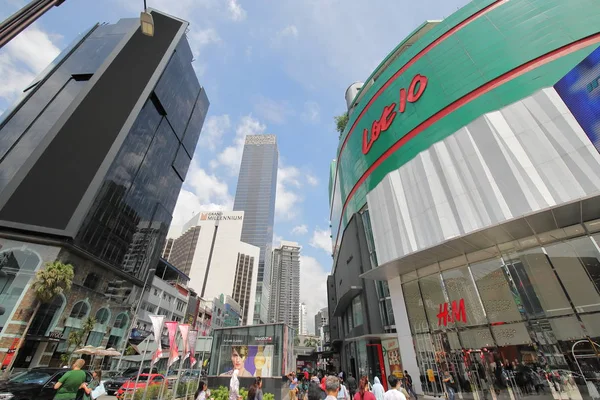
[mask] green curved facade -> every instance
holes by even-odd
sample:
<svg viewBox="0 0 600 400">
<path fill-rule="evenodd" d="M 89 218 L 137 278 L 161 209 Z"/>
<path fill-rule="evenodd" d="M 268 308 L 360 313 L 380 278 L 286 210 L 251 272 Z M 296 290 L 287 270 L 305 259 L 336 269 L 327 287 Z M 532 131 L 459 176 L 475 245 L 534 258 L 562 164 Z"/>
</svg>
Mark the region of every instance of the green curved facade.
<svg viewBox="0 0 600 400">
<path fill-rule="evenodd" d="M 337 161 L 332 164 L 330 192 L 332 234 L 338 245 L 349 218 L 366 204 L 366 196 L 389 172 L 399 168 L 418 154 L 482 115 L 510 104 L 530 95 L 542 88 L 552 86 L 600 44 L 600 2 L 595 0 L 515 0 L 505 1 L 475 0 L 435 26 L 395 59 L 397 51 L 407 40 L 399 44 L 374 72 L 358 95 L 359 102 L 353 110 L 338 147 Z M 381 133 L 368 152 L 363 155 L 363 132 L 366 128 L 371 134 L 372 122 L 381 118 L 384 107 L 395 103 L 397 111 L 401 88 L 408 90 L 412 80 L 417 74 L 427 77 L 427 87 L 416 103 L 407 102 L 403 113 L 397 112 L 389 129 Z M 397 77 L 392 77 L 415 57 L 419 58 Z M 403 144 L 391 154 L 388 149 L 399 145 L 398 140 Z M 411 138 L 405 142 L 401 139 L 407 135 Z M 367 84 L 377 75 L 372 85 Z M 368 169 L 376 163 L 376 168 Z"/>
</svg>

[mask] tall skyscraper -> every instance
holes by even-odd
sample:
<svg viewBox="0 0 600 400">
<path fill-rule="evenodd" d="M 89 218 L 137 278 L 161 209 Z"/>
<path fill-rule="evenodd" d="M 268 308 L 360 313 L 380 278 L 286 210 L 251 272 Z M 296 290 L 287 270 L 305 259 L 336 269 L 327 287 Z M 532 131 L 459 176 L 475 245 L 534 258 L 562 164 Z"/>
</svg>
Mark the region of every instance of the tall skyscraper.
<svg viewBox="0 0 600 400">
<path fill-rule="evenodd" d="M 256 291 L 254 317 L 254 323 L 264 323 L 269 322 L 268 315 L 271 275 L 271 255 L 275 207 L 278 160 L 278 149 L 275 135 L 247 135 L 240 168 L 233 210 L 238 211 L 244 211 L 244 223 L 241 238 L 243 242 L 251 244 L 260 248 L 260 255 L 258 265 L 258 279 Z"/>
<path fill-rule="evenodd" d="M 308 335 L 307 318 L 307 311 L 305 303 L 300 303 L 299 306 L 299 325 L 298 334 L 301 335 Z"/>
<path fill-rule="evenodd" d="M 328 312 L 328 308 L 326 307 L 318 311 L 314 318 L 315 318 L 315 333 L 316 337 L 321 335 L 321 330 L 323 327 L 328 325 L 329 317 Z"/>
<path fill-rule="evenodd" d="M 269 310 L 269 314 L 270 322 L 283 322 L 293 327 L 299 333 L 299 322 L 300 272 L 300 251 L 301 247 L 295 242 L 282 241 L 280 247 L 273 250 L 273 272 L 271 284 L 271 294 Z"/>
<path fill-rule="evenodd" d="M 154 38 L 142 34 L 138 18 L 124 19 L 115 24 L 95 26 L 83 33 L 27 88 L 18 104 L 2 116 L 0 124 L 0 259 L 12 260 L 10 267 L 1 269 L 15 274 L 0 291 L 0 302 L 7 310 L 0 318 L 0 348 L 10 348 L 14 338 L 22 334 L 35 306 L 29 290 L 36 271 L 55 260 L 74 265 L 73 288 L 67 297 L 59 296 L 39 308 L 28 332 L 35 339 L 27 340 L 15 358 L 15 367 L 26 368 L 59 360 L 64 346 L 52 346 L 55 337 L 68 337 L 70 332 L 81 328 L 82 318 L 88 315 L 97 319 L 96 333 L 101 333 L 101 344 L 123 349 L 127 339 L 128 328 L 133 316 L 129 311 L 131 303 L 139 299 L 142 286 L 151 280 L 162 250 L 176 201 L 196 146 L 208 107 L 208 99 L 191 65 L 193 56 L 185 35 L 189 23 L 156 11 L 152 11 L 155 28 Z"/>
<path fill-rule="evenodd" d="M 195 290 L 201 298 L 210 300 L 223 294 L 231 297 L 241 306 L 243 323 L 251 323 L 254 319 L 254 299 L 258 272 L 259 248 L 241 241 L 242 228 L 244 220 L 244 212 L 239 211 L 227 212 L 200 212 L 184 225 L 183 234 L 174 241 L 169 259 L 172 264 L 190 277 L 189 286 Z"/>
</svg>

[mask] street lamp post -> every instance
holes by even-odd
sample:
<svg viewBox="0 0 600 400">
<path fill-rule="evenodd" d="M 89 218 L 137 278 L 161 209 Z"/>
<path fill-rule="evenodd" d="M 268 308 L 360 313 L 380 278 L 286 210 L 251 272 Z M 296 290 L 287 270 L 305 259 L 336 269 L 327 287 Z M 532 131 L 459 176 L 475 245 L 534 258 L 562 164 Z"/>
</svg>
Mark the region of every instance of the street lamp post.
<svg viewBox="0 0 600 400">
<path fill-rule="evenodd" d="M 0 24 L 0 49 L 12 39 L 35 21 L 52 7 L 61 5 L 65 0 L 34 0 L 9 17 Z"/>
</svg>

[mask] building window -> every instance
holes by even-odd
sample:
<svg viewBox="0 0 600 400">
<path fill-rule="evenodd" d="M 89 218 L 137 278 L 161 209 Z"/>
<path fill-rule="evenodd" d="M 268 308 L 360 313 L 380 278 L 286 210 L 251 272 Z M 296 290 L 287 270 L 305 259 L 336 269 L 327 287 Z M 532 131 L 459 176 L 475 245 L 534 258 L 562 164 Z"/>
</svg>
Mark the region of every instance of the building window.
<svg viewBox="0 0 600 400">
<path fill-rule="evenodd" d="M 363 312 L 362 307 L 361 300 L 360 296 L 358 296 L 353 299 L 352 304 L 352 313 L 354 325 L 355 327 L 363 324 Z"/>
<path fill-rule="evenodd" d="M 106 324 L 110 318 L 110 311 L 106 308 L 100 308 L 96 313 L 95 318 L 97 323 L 102 324 Z"/>
<path fill-rule="evenodd" d="M 120 329 L 124 329 L 126 326 L 128 322 L 128 318 L 126 314 L 124 313 L 120 313 L 116 318 L 115 322 L 113 326 L 116 328 Z"/>
<path fill-rule="evenodd" d="M 89 310 L 89 305 L 84 301 L 78 301 L 73 307 L 71 312 L 69 316 L 70 318 L 81 319 L 85 318 L 88 314 Z"/>
<path fill-rule="evenodd" d="M 100 277 L 97 274 L 93 273 L 89 273 L 86 277 L 83 283 L 83 286 L 92 290 L 96 290 L 100 281 L 101 281 Z"/>
</svg>

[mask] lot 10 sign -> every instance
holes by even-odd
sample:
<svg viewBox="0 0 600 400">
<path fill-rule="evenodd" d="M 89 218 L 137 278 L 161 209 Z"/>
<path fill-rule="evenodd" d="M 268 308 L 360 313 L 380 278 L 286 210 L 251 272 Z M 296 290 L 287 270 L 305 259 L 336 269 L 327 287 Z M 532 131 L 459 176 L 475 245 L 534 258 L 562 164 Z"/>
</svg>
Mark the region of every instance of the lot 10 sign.
<svg viewBox="0 0 600 400">
<path fill-rule="evenodd" d="M 383 108 L 380 118 L 372 122 L 370 132 L 366 127 L 363 131 L 362 146 L 362 152 L 366 155 L 382 133 L 389 129 L 398 113 L 404 113 L 407 101 L 411 103 L 417 102 L 423 94 L 427 86 L 428 80 L 425 76 L 418 74 L 413 77 L 408 91 L 404 88 L 400 89 L 398 108 L 396 112 L 396 103 L 391 103 Z"/>
</svg>

